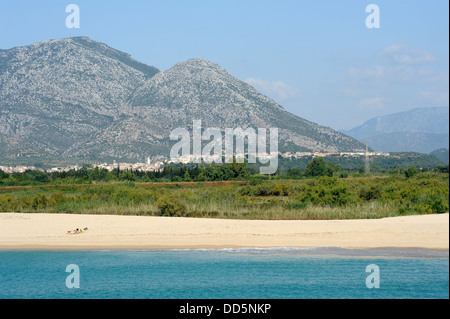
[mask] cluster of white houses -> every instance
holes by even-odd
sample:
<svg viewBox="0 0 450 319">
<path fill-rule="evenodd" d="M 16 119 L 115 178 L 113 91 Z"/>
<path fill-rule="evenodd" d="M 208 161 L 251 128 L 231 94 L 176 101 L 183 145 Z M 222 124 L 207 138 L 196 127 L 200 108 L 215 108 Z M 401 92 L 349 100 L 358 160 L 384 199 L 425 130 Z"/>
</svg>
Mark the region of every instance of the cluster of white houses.
<svg viewBox="0 0 450 319">
<path fill-rule="evenodd" d="M 111 164 L 106 163 L 102 164 L 93 164 L 92 167 L 96 167 L 100 169 L 107 169 L 105 170 L 111 171 L 119 168 L 121 170 L 125 170 L 142 171 L 146 172 L 157 171 L 161 170 L 164 164 L 164 162 L 156 162 L 152 164 L 151 164 L 149 160 L 147 163 L 117 163 L 115 162 Z"/>
<path fill-rule="evenodd" d="M 148 157 L 146 163 L 113 163 L 91 164 L 91 167 L 95 168 L 104 169 L 111 171 L 120 168 L 120 170 L 129 170 L 150 172 L 162 170 L 165 164 L 176 163 L 213 163 L 221 163 L 223 158 L 211 155 L 212 156 L 195 157 L 191 155 L 183 156 L 176 159 L 158 161 L 151 163 Z M 287 152 L 278 154 L 284 158 L 318 157 L 335 156 L 351 157 L 370 156 L 389 156 L 389 153 L 377 152 L 340 152 L 336 153 L 328 152 Z M 31 166 L 20 165 L 18 166 L 0 166 L 0 169 L 6 173 L 22 173 L 28 170 L 37 170 L 49 172 L 62 172 L 81 169 L 84 166 L 76 165 L 70 165 L 63 167 L 55 167 L 45 170 Z M 256 156 L 259 158 L 276 156 L 276 154 L 269 154 L 263 153 Z M 246 154 L 237 154 L 235 158 L 245 158 Z"/>
<path fill-rule="evenodd" d="M 280 154 L 281 157 L 288 158 L 293 157 L 295 158 L 312 156 L 315 157 L 338 156 L 346 157 L 350 157 L 371 156 L 387 156 L 391 155 L 389 153 L 377 152 L 366 152 L 363 151 L 359 152 L 288 152 Z"/>
<path fill-rule="evenodd" d="M 28 170 L 38 170 L 43 171 L 45 170 L 35 168 L 34 166 L 28 166 L 21 165 L 17 166 L 0 166 L 0 170 L 6 173 L 23 173 Z"/>
<path fill-rule="evenodd" d="M 117 163 L 115 162 L 111 164 L 106 163 L 98 164 L 90 164 L 90 167 L 94 168 L 105 169 L 109 171 L 113 171 L 115 169 L 120 168 L 120 170 L 131 170 L 136 171 L 136 170 L 148 172 L 161 170 L 163 168 L 164 162 L 160 162 L 150 163 L 148 160 L 147 163 Z M 72 165 L 56 167 L 51 168 L 46 170 L 32 166 L 18 165 L 20 166 L 0 166 L 0 170 L 6 173 L 23 173 L 28 170 L 39 170 L 39 171 L 52 173 L 53 172 L 67 172 L 71 170 L 79 170 L 83 168 L 83 165 Z"/>
</svg>

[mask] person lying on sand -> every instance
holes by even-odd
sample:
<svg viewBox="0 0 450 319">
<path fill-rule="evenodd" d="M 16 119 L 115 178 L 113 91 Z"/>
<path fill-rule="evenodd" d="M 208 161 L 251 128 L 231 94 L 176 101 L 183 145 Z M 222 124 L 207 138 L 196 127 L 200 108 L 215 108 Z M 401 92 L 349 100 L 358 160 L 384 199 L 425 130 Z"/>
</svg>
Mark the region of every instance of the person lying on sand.
<svg viewBox="0 0 450 319">
<path fill-rule="evenodd" d="M 86 226 L 83 230 L 80 228 L 76 228 L 75 230 L 71 231 L 69 229 L 68 234 L 77 234 L 87 231 L 88 229 Z"/>
</svg>

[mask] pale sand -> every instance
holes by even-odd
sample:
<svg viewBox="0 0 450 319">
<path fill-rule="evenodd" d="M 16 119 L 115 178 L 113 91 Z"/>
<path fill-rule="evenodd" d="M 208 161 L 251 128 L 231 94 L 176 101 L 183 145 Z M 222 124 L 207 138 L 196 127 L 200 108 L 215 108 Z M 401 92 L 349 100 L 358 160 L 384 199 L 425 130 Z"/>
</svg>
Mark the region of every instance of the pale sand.
<svg viewBox="0 0 450 319">
<path fill-rule="evenodd" d="M 11 249 L 15 250 L 30 249 L 55 250 L 126 249 L 222 248 L 255 247 L 325 247 L 333 246 L 347 248 L 406 247 L 438 249 L 449 250 L 449 214 L 409 216 L 366 220 L 327 220 L 323 221 L 283 220 L 228 220 L 220 219 L 98 215 L 60 214 L 0 213 L 0 250 Z M 68 235 L 67 230 L 88 227 L 89 231 L 76 235 Z"/>
</svg>

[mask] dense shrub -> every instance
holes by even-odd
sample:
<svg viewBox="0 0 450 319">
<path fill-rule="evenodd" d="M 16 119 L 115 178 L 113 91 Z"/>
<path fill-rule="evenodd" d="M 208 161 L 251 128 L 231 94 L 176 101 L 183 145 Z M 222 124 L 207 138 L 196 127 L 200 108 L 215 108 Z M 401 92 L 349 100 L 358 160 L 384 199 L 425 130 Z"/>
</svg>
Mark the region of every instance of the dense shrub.
<svg viewBox="0 0 450 319">
<path fill-rule="evenodd" d="M 155 205 L 159 208 L 161 217 L 162 216 L 169 216 L 180 217 L 185 215 L 187 210 L 187 208 L 185 204 L 175 197 L 163 195 L 163 196 L 158 199 L 155 203 Z"/>
<path fill-rule="evenodd" d="M 308 202 L 315 205 L 326 206 L 344 206 L 352 203 L 356 201 L 355 197 L 351 191 L 348 185 L 345 181 L 340 180 L 335 177 L 323 177 L 316 181 L 307 184 L 307 187 L 303 189 L 297 199 L 302 202 Z"/>
<path fill-rule="evenodd" d="M 417 175 L 419 171 L 418 170 L 415 166 L 410 166 L 409 168 L 404 171 L 404 174 L 406 178 L 410 178 L 415 176 Z"/>
<path fill-rule="evenodd" d="M 291 187 L 289 185 L 282 183 L 259 183 L 255 185 L 244 186 L 240 190 L 240 195 L 261 196 L 288 196 L 291 191 Z"/>
<path fill-rule="evenodd" d="M 370 186 L 365 186 L 359 190 L 359 197 L 364 200 L 367 201 L 373 200 L 381 198 L 382 192 L 381 187 L 378 185 L 372 185 Z"/>
<path fill-rule="evenodd" d="M 33 199 L 32 201 L 32 205 L 31 205 L 34 210 L 39 210 L 44 209 L 48 207 L 54 206 L 56 203 L 54 199 L 50 198 L 46 195 L 41 193 L 36 193 L 38 194 L 35 194 Z"/>
<path fill-rule="evenodd" d="M 12 212 L 16 210 L 18 205 L 18 201 L 17 200 L 13 195 L 9 194 L 1 194 L 0 197 L 0 211 L 3 212 Z"/>
<path fill-rule="evenodd" d="M 427 201 L 430 206 L 432 212 L 435 213 L 441 214 L 442 213 L 448 212 L 449 209 L 448 196 L 446 201 L 438 194 L 433 194 L 427 198 Z"/>
<path fill-rule="evenodd" d="M 318 157 L 311 160 L 313 161 L 308 162 L 307 166 L 305 170 L 305 176 L 323 176 L 327 174 L 327 164 L 323 157 Z"/>
</svg>

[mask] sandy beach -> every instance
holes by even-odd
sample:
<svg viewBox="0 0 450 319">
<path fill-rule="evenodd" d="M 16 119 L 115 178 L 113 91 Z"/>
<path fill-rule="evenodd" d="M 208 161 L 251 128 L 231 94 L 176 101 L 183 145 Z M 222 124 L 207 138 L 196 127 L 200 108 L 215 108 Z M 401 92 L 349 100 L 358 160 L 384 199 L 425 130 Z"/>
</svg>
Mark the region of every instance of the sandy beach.
<svg viewBox="0 0 450 319">
<path fill-rule="evenodd" d="M 213 219 L 102 215 L 7 213 L 0 213 L 0 250 L 30 250 L 34 249 L 51 250 L 62 250 L 119 249 L 228 248 L 251 247 L 317 247 L 334 246 L 346 248 L 409 247 L 449 250 L 449 214 L 408 216 L 366 220 L 321 220 L 317 221 L 291 220 L 235 220 Z M 86 232 L 74 235 L 68 234 L 69 230 L 88 227 Z"/>
</svg>

